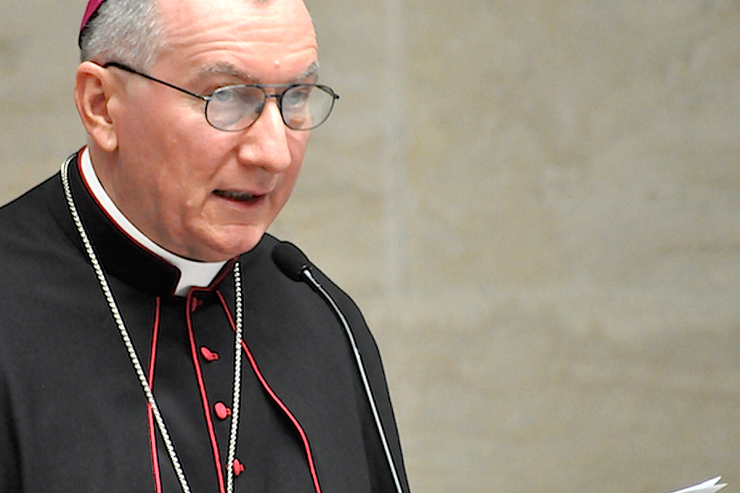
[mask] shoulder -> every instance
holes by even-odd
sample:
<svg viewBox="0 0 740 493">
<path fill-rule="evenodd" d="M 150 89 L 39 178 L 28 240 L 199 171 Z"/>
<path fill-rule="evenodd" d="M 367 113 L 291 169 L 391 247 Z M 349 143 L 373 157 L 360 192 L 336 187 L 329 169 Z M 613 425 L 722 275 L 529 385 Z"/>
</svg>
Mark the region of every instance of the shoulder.
<svg viewBox="0 0 740 493">
<path fill-rule="evenodd" d="M 305 287 L 310 288 L 308 283 L 291 279 L 287 274 L 283 273 L 273 260 L 273 251 L 282 241 L 269 233 L 264 235 L 259 244 L 251 251 L 241 256 L 240 260 L 245 267 L 245 270 L 250 270 L 276 277 L 279 282 L 288 285 L 305 285 Z M 358 307 L 349 295 L 342 289 L 315 264 L 306 257 L 316 280 L 322 285 L 342 308 L 350 311 L 360 316 Z"/>
<path fill-rule="evenodd" d="M 326 311 L 331 309 L 330 302 L 324 299 L 310 283 L 291 279 L 276 266 L 272 259 L 272 252 L 281 240 L 269 234 L 265 234 L 259 245 L 245 256 L 252 265 L 262 264 L 261 269 L 277 283 L 285 287 L 288 293 L 287 298 L 272 302 L 273 306 L 282 305 L 281 309 L 297 310 L 301 307 L 314 306 Z M 351 296 L 338 285 L 318 266 L 308 259 L 314 277 L 336 304 L 350 325 L 360 347 L 364 353 L 368 354 L 370 359 L 380 364 L 380 359 L 377 345 L 373 336 L 360 309 Z M 290 306 L 282 304 L 289 300 Z"/>
<path fill-rule="evenodd" d="M 8 226 L 20 226 L 33 227 L 33 223 L 28 223 L 28 218 L 35 218 L 44 214 L 49 200 L 57 192 L 61 195 L 61 181 L 58 173 L 0 207 L 0 223 L 3 227 L 0 231 L 0 236 L 7 235 L 6 231 Z"/>
<path fill-rule="evenodd" d="M 279 291 L 281 300 L 272 300 L 271 305 L 275 308 L 281 305 L 284 310 L 286 303 L 292 303 L 290 309 L 295 310 L 302 306 L 313 305 L 319 305 L 326 309 L 326 303 L 311 285 L 307 282 L 293 280 L 279 269 L 272 258 L 272 252 L 282 241 L 270 234 L 265 234 L 259 244 L 251 251 L 241 256 L 240 260 L 245 273 L 245 278 L 249 278 L 251 282 L 259 282 L 265 290 L 277 289 L 272 293 L 276 296 Z M 315 278 L 334 300 L 347 318 L 351 325 L 358 330 L 367 331 L 365 320 L 353 299 L 309 259 Z"/>
<path fill-rule="evenodd" d="M 53 237 L 65 238 L 65 234 L 62 225 L 63 220 L 71 223 L 65 204 L 60 177 L 58 173 L 46 180 L 0 208 L 0 251 L 4 254 L 0 263 L 6 263 L 10 252 L 24 252 L 28 255 L 36 255 L 40 253 L 51 253 L 59 247 L 53 244 Z"/>
<path fill-rule="evenodd" d="M 64 220 L 71 223 L 65 205 L 59 175 L 57 174 L 0 208 L 0 277 L 4 282 L 0 284 L 0 303 L 13 305 L 22 304 L 31 304 L 36 301 L 34 293 L 53 294 L 66 291 L 62 286 L 77 281 L 69 276 L 75 266 L 84 265 L 85 261 L 76 245 L 70 238 L 62 225 Z M 6 318 L 9 310 L 5 309 L 1 318 Z"/>
</svg>

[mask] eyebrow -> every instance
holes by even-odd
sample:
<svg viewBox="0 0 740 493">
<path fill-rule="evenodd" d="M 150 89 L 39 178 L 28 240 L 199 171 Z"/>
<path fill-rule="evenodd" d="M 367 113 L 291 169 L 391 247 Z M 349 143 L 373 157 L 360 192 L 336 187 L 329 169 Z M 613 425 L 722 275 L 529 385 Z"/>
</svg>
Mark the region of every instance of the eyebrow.
<svg viewBox="0 0 740 493">
<path fill-rule="evenodd" d="M 209 74 L 222 75 L 229 75 L 243 80 L 252 82 L 256 81 L 256 77 L 238 69 L 233 64 L 226 62 L 214 62 L 203 67 L 203 71 Z M 309 68 L 300 75 L 294 79 L 294 82 L 298 82 L 313 77 L 318 78 L 319 66 L 318 60 L 309 65 Z"/>
</svg>

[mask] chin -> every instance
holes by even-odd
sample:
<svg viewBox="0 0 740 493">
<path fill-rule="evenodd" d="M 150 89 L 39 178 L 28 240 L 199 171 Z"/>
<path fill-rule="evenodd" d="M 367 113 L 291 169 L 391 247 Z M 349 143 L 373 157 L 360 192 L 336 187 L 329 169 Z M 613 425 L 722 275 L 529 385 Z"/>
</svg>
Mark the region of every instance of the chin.
<svg viewBox="0 0 740 493">
<path fill-rule="evenodd" d="M 227 260 L 252 250 L 258 245 L 265 233 L 265 230 L 250 230 L 248 231 L 243 231 L 236 237 L 229 235 L 229 238 L 224 238 L 212 252 L 212 253 L 221 257 L 219 260 Z"/>
<path fill-rule="evenodd" d="M 263 225 L 236 225 L 232 224 L 227 226 L 212 226 L 198 229 L 191 233 L 187 242 L 183 245 L 189 254 L 184 256 L 202 261 L 223 261 L 232 259 L 255 248 L 265 234 L 267 227 Z"/>
</svg>

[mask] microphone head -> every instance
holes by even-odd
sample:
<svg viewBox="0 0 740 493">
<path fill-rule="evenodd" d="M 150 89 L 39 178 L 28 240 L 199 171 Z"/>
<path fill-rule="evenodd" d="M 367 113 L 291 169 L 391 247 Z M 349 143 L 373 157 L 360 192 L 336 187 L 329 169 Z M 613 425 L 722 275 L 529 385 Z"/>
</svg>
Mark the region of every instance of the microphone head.
<svg viewBox="0 0 740 493">
<path fill-rule="evenodd" d="M 293 280 L 298 281 L 303 280 L 304 271 L 310 270 L 311 264 L 303 252 L 291 242 L 282 241 L 273 248 L 271 256 L 277 267 L 288 277 Z"/>
</svg>

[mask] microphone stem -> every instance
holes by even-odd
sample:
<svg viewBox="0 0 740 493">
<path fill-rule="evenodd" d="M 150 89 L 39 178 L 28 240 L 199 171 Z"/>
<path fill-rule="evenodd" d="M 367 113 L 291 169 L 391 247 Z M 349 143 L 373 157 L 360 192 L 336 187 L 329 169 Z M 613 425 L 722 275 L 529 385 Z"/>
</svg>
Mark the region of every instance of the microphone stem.
<svg viewBox="0 0 740 493">
<path fill-rule="evenodd" d="M 303 275 L 315 289 L 325 300 L 330 306 L 342 325 L 349 340 L 371 410 L 392 475 L 397 493 L 403 493 L 398 474 L 390 449 L 385 431 L 382 423 L 380 417 L 372 390 L 370 386 L 361 355 L 351 328 L 344 315 L 334 300 L 313 275 L 311 271 L 308 267 L 304 267 L 302 271 Z"/>
</svg>

